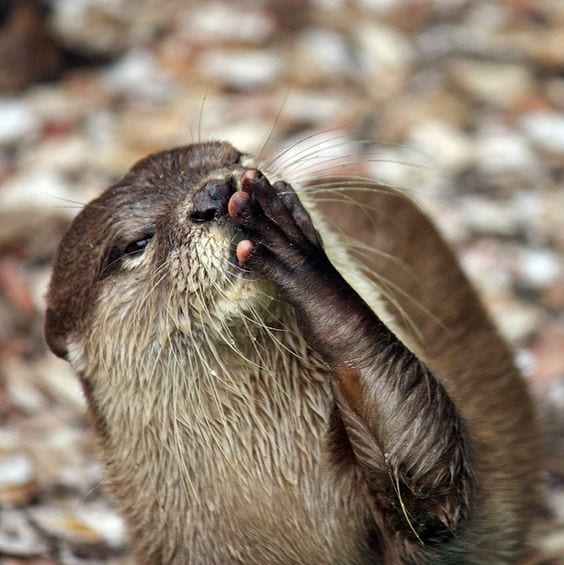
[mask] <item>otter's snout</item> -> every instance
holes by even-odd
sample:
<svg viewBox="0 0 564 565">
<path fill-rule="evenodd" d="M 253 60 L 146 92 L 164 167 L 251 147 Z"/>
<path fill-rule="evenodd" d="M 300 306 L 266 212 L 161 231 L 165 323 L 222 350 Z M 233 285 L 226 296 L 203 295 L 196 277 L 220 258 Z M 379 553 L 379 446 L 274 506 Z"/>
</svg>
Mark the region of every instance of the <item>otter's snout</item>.
<svg viewBox="0 0 564 565">
<path fill-rule="evenodd" d="M 236 184 L 234 179 L 216 179 L 206 182 L 202 189 L 194 195 L 193 200 L 192 210 L 189 215 L 189 219 L 193 222 L 208 222 L 221 217 L 227 214 L 227 210 L 228 202 L 231 196 L 235 191 Z"/>
</svg>

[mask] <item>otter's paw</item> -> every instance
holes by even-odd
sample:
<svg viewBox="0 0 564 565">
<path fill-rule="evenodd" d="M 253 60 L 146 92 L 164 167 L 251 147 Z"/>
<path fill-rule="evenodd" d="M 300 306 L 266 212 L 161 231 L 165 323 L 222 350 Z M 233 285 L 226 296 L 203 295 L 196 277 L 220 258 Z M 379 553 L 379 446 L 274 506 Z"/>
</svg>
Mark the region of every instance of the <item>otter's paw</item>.
<svg viewBox="0 0 564 565">
<path fill-rule="evenodd" d="M 231 196 L 228 205 L 228 212 L 234 223 L 248 234 L 248 239 L 240 241 L 237 247 L 237 259 L 241 265 L 259 273 L 284 289 L 288 290 L 295 286 L 297 274 L 301 271 L 325 265 L 328 261 L 322 248 L 321 240 L 313 225 L 310 217 L 290 185 L 282 181 L 271 184 L 258 170 L 248 170 L 243 175 L 241 182 L 242 189 Z"/>
</svg>

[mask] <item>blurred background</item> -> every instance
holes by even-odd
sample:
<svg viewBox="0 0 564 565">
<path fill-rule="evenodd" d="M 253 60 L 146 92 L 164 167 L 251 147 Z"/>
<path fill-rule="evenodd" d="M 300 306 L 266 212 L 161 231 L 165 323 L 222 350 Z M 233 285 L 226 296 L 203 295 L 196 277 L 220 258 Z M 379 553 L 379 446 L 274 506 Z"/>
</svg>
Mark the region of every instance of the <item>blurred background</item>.
<svg viewBox="0 0 564 565">
<path fill-rule="evenodd" d="M 239 148 L 272 157 L 290 147 L 279 160 L 301 178 L 323 171 L 369 175 L 407 190 L 431 214 L 455 248 L 501 330 L 515 349 L 515 355 L 538 401 L 546 437 L 546 505 L 537 522 L 529 565 L 564 562 L 564 226 L 564 2 L 560 0 L 289 0 L 282 1 L 79 0 L 0 0 L 0 562 L 5 565 L 42 564 L 130 563 L 121 521 L 103 492 L 101 470 L 87 426 L 82 391 L 65 363 L 48 353 L 41 337 L 44 297 L 55 247 L 79 207 L 120 177 L 136 160 L 153 151 L 201 139 L 226 138 Z"/>
</svg>

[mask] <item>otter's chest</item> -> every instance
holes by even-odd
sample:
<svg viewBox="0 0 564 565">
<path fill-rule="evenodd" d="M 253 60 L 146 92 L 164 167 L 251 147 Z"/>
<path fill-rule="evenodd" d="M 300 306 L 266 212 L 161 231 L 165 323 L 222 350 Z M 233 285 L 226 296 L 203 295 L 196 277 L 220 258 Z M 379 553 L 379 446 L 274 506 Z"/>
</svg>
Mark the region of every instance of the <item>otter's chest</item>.
<svg viewBox="0 0 564 565">
<path fill-rule="evenodd" d="M 368 511 L 365 505 L 366 497 L 355 469 L 347 467 L 337 460 L 332 448 L 334 420 L 334 400 L 329 378 L 320 367 L 296 357 L 279 371 L 249 373 L 237 383 L 217 367 L 210 376 L 217 379 L 214 396 L 201 386 L 197 391 L 199 404 L 192 398 L 184 407 L 192 412 L 181 415 L 179 433 L 183 449 L 181 459 L 173 458 L 169 467 L 172 474 L 165 483 L 177 482 L 176 505 L 167 523 L 182 520 L 174 529 L 179 533 L 174 545 L 183 555 L 178 562 L 311 563 L 362 563 L 361 556 L 369 552 Z M 170 497 L 170 489 L 165 486 L 162 492 Z"/>
<path fill-rule="evenodd" d="M 356 563 L 369 553 L 370 520 L 365 489 L 356 469 L 341 460 L 332 447 L 335 402 L 329 376 L 319 361 L 308 356 L 307 349 L 299 344 L 275 343 L 252 359 L 225 355 L 207 356 L 203 367 L 196 352 L 192 357 L 176 355 L 174 363 L 158 356 L 156 370 L 149 375 L 135 374 L 135 380 L 116 379 L 124 389 L 119 395 L 114 391 L 98 401 L 117 424 L 110 427 L 112 436 L 105 443 L 109 484 L 121 512 L 126 518 L 139 558 L 148 563 Z M 128 404 L 121 401 L 124 396 L 135 399 Z M 133 494 L 131 485 L 144 485 Z"/>
</svg>

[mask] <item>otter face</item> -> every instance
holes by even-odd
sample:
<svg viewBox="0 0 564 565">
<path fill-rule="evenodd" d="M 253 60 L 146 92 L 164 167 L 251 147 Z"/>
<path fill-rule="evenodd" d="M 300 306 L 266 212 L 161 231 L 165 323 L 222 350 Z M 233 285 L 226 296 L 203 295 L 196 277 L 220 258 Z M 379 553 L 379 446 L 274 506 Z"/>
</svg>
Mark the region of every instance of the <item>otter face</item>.
<svg viewBox="0 0 564 565">
<path fill-rule="evenodd" d="M 257 284 L 236 265 L 235 246 L 243 236 L 227 216 L 227 202 L 239 186 L 241 176 L 252 164 L 251 158 L 240 153 L 227 143 L 214 142 L 186 146 L 154 154 L 140 161 L 117 183 L 85 207 L 75 220 L 59 246 L 47 298 L 45 333 L 50 348 L 60 357 L 68 358 L 70 345 L 79 341 L 85 343 L 92 332 L 108 332 L 118 337 L 120 328 L 125 339 L 134 330 L 138 347 L 147 346 L 156 334 L 163 339 L 175 330 L 190 331 L 198 321 L 208 327 L 217 319 L 220 326 L 230 317 L 245 309 L 245 303 L 257 302 L 257 295 L 268 296 L 268 292 L 257 292 Z"/>
</svg>

